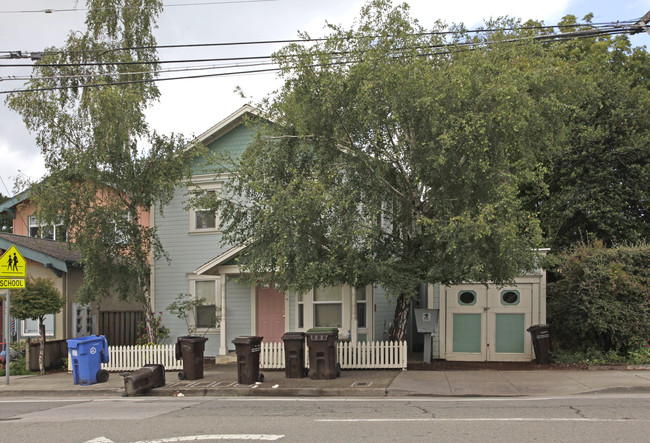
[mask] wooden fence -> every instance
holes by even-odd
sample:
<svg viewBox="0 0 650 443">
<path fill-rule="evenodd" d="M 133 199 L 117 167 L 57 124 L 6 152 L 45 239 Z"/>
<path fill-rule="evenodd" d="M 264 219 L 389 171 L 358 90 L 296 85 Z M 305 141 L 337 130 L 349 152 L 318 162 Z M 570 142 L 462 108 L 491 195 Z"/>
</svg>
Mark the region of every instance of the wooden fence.
<svg viewBox="0 0 650 443">
<path fill-rule="evenodd" d="M 137 324 L 145 319 L 143 311 L 102 311 L 99 316 L 98 335 L 102 335 L 106 337 L 109 343 L 114 346 L 136 345 Z"/>
<path fill-rule="evenodd" d="M 337 343 L 338 361 L 342 369 L 379 369 L 390 368 L 407 369 L 407 345 L 405 341 L 399 342 L 382 342 L 358 342 L 354 344 L 350 342 L 341 342 Z M 261 343 L 260 367 L 266 369 L 283 369 L 285 365 L 284 347 L 282 342 L 274 343 Z M 305 357 L 305 364 L 309 367 L 308 351 L 306 348 Z"/>
</svg>

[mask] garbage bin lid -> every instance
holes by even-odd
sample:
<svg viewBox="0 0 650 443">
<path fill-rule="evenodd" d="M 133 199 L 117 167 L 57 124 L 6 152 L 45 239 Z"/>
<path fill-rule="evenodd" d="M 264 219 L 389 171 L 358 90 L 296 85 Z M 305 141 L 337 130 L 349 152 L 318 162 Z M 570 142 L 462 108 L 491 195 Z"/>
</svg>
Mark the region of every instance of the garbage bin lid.
<svg viewBox="0 0 650 443">
<path fill-rule="evenodd" d="M 304 339 L 305 337 L 305 333 L 296 331 L 297 332 L 287 332 L 282 336 L 282 340 L 289 339 Z"/>
<path fill-rule="evenodd" d="M 312 328 L 306 331 L 307 334 L 336 334 L 338 337 L 338 328 L 326 328 L 322 327 L 324 328 Z"/>
<path fill-rule="evenodd" d="M 258 343 L 262 341 L 264 337 L 260 336 L 239 336 L 232 340 L 233 345 L 234 344 L 249 344 Z"/>
</svg>

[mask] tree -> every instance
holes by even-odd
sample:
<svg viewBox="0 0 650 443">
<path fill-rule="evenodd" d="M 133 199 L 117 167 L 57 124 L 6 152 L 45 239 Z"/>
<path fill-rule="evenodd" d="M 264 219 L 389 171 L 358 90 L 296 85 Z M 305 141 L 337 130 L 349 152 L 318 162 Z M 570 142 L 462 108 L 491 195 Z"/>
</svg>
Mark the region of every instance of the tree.
<svg viewBox="0 0 650 443">
<path fill-rule="evenodd" d="M 565 149 L 557 150 L 546 164 L 547 173 L 545 179 L 549 191 L 540 199 L 533 196 L 532 201 L 536 202 L 549 245 L 557 252 L 585 241 L 600 240 L 607 246 L 641 241 L 650 239 L 650 185 L 650 86 L 650 56 L 644 48 L 632 48 L 627 36 L 607 37 L 596 39 L 584 39 L 558 45 L 557 50 L 572 65 L 584 83 L 580 89 L 583 99 L 570 121 L 570 137 Z M 562 21 L 564 25 L 575 24 L 575 17 L 569 16 Z M 574 28 L 565 28 L 567 33 Z"/>
<path fill-rule="evenodd" d="M 69 239 L 81 253 L 84 272 L 84 281 L 77 298 L 83 302 L 102 299 L 116 290 L 121 298 L 140 301 L 144 309 L 149 341 L 154 342 L 153 312 L 149 296 L 150 261 L 166 255 L 154 228 L 142 221 L 143 213 L 155 204 L 160 211 L 171 199 L 174 188 L 189 172 L 188 154 L 183 150 L 185 143 L 180 136 L 162 136 L 148 128 L 144 112 L 159 96 L 159 90 L 153 82 L 157 74 L 155 39 L 152 32 L 162 7 L 161 0 L 89 0 L 86 21 L 87 31 L 71 33 L 63 49 L 49 48 L 34 68 L 34 77 L 26 84 L 34 92 L 15 92 L 7 98 L 8 105 L 21 114 L 29 130 L 34 131 L 48 170 L 48 179 L 32 186 L 31 198 L 37 207 L 37 215 L 42 222 L 62 222 L 68 233 Z"/>
<path fill-rule="evenodd" d="M 506 31 L 519 23 L 508 20 L 486 24 L 491 30 L 472 37 L 457 27 L 456 45 L 445 48 L 442 23 L 429 32 L 408 16 L 408 6 L 392 7 L 388 1 L 376 0 L 363 7 L 357 28 L 347 30 L 332 25 L 325 41 L 289 45 L 275 55 L 285 81 L 282 89 L 262 107 L 273 124 L 265 127 L 235 166 L 229 166 L 233 175 L 212 207 L 220 211 L 225 242 L 249 245 L 239 263 L 256 280 L 273 280 L 277 288 L 304 291 L 323 285 L 347 284 L 357 288 L 372 283 L 382 285 L 398 299 L 390 339 L 403 339 L 411 299 L 425 283 L 509 282 L 524 269 L 534 268 L 534 250 L 540 240 L 538 223 L 517 197 L 523 186 L 541 186 L 540 162 L 565 139 L 563 118 L 572 106 L 568 98 L 575 83 L 565 63 L 537 44 L 485 44 L 533 34 L 525 30 Z M 198 197 L 201 207 L 207 207 L 209 196 Z"/>
<path fill-rule="evenodd" d="M 38 320 L 39 324 L 39 343 L 40 347 L 39 358 L 39 369 L 41 374 L 45 373 L 44 363 L 44 354 L 46 335 L 44 320 L 46 315 L 59 313 L 65 304 L 64 298 L 51 279 L 27 277 L 25 288 L 12 290 L 11 307 L 11 313 L 13 317 L 23 320 L 28 319 Z"/>
<path fill-rule="evenodd" d="M 563 349 L 571 351 L 597 350 L 602 352 L 615 351 L 623 355 L 647 346 L 650 335 L 650 273 L 647 265 L 650 260 L 650 246 L 643 244 L 605 248 L 601 242 L 590 244 L 580 244 L 550 258 L 549 264 L 557 276 L 557 281 L 548 285 L 548 314 L 553 326 L 554 341 Z"/>
</svg>

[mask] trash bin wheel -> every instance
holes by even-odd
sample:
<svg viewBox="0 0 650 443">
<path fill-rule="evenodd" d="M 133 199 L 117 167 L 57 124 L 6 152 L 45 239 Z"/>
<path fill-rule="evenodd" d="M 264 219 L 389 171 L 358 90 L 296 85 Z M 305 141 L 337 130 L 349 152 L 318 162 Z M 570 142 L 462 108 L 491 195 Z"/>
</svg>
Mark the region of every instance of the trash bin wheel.
<svg viewBox="0 0 650 443">
<path fill-rule="evenodd" d="M 99 383 L 104 383 L 108 381 L 109 377 L 109 372 L 103 369 L 98 371 L 96 376 L 98 384 Z"/>
<path fill-rule="evenodd" d="M 340 377 L 341 375 L 341 367 L 340 363 L 337 363 L 336 370 L 336 377 Z"/>
<path fill-rule="evenodd" d="M 185 380 L 186 379 L 186 375 L 184 371 L 180 371 L 178 374 L 178 378 L 181 380 Z"/>
<path fill-rule="evenodd" d="M 258 382 L 264 382 L 264 374 L 260 373 L 259 372 L 257 379 Z"/>
</svg>

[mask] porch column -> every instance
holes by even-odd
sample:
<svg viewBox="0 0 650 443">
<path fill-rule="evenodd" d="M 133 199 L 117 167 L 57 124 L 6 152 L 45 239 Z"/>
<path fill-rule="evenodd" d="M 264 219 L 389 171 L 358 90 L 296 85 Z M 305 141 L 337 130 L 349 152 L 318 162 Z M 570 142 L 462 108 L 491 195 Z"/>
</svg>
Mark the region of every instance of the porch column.
<svg viewBox="0 0 650 443">
<path fill-rule="evenodd" d="M 351 335 L 351 343 L 356 345 L 358 341 L 358 325 L 357 302 L 357 294 L 356 288 L 351 288 L 351 298 L 350 296 L 352 306 L 351 307 L 351 327 L 350 331 Z"/>
<path fill-rule="evenodd" d="M 218 281 L 219 289 L 218 293 L 221 298 L 221 310 L 220 333 L 220 338 L 219 355 L 227 355 L 227 333 L 226 320 L 227 316 L 226 301 L 226 284 L 227 274 L 223 273 L 225 274 L 220 274 L 220 277 Z"/>
</svg>

